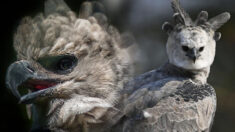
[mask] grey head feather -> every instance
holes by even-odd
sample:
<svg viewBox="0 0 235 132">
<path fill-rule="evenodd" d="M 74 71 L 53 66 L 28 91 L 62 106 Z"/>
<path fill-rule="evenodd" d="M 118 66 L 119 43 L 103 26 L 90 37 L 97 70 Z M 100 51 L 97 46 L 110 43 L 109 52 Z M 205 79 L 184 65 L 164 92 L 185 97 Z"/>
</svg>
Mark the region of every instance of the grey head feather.
<svg viewBox="0 0 235 132">
<path fill-rule="evenodd" d="M 168 22 L 164 22 L 164 24 L 162 26 L 162 30 L 169 34 L 170 34 L 170 33 L 173 29 L 173 25 L 172 24 Z"/>
<path fill-rule="evenodd" d="M 104 15 L 105 10 L 104 6 L 100 3 L 98 2 L 94 2 L 94 1 L 92 2 L 85 2 L 81 5 L 79 13 L 79 18 L 86 19 L 87 19 L 91 16 L 95 17 L 99 24 L 103 26 L 101 27 L 107 27 L 108 25 L 108 20 L 106 16 L 107 15 Z"/>
<path fill-rule="evenodd" d="M 175 22 L 176 24 L 180 23 L 187 26 L 200 25 L 206 24 L 206 22 L 208 22 L 207 24 L 212 30 L 216 31 L 218 29 L 225 23 L 230 19 L 230 13 L 226 12 L 223 13 L 212 18 L 208 21 L 208 12 L 204 11 L 201 11 L 198 16 L 194 23 L 191 18 L 187 12 L 181 7 L 179 0 L 172 0 L 172 2 L 171 2 L 174 13 L 173 18 L 174 16 Z"/>
<path fill-rule="evenodd" d="M 209 27 L 215 31 L 218 29 L 229 20 L 231 16 L 230 13 L 226 12 L 223 13 L 212 18 L 208 21 L 208 24 L 211 26 Z"/>
<path fill-rule="evenodd" d="M 54 13 L 58 13 L 62 15 L 64 15 L 68 12 L 71 11 L 71 10 L 64 1 L 65 0 L 48 0 L 45 2 L 44 9 L 45 16 L 47 16 Z"/>
<path fill-rule="evenodd" d="M 184 22 L 184 25 L 191 25 L 192 21 L 189 15 L 180 5 L 180 4 L 179 0 L 172 0 L 172 2 L 171 2 L 174 13 L 175 13 L 179 14 L 177 16 L 177 18 L 181 19 L 180 21 L 181 23 L 183 19 Z M 177 20 L 176 23 L 178 22 Z M 174 15 L 175 17 L 175 14 Z"/>
<path fill-rule="evenodd" d="M 79 18 L 85 18 L 83 19 L 87 18 L 92 15 L 93 11 L 92 7 L 93 9 L 92 5 L 93 6 L 91 2 L 84 2 L 81 6 L 79 12 Z"/>
<path fill-rule="evenodd" d="M 208 12 L 206 11 L 201 11 L 198 15 L 198 16 L 195 22 L 196 25 L 201 25 L 206 23 L 208 19 Z"/>
<path fill-rule="evenodd" d="M 218 29 L 230 19 L 230 17 L 231 17 L 229 12 L 225 12 L 212 18 L 208 20 L 208 12 L 206 11 L 201 11 L 198 15 L 196 20 L 194 21 L 190 18 L 189 14 L 180 6 L 180 4 L 179 0 L 172 0 L 171 3 L 173 10 L 174 14 L 173 16 L 174 20 L 174 24 L 170 24 L 169 22 L 165 22 L 162 27 L 163 30 L 168 33 L 168 36 L 174 29 L 178 29 L 174 27 L 194 27 L 199 26 L 206 30 L 207 32 L 212 31 L 214 31 L 214 39 L 217 41 L 220 39 L 221 35 L 221 33 L 217 32 L 215 32 Z"/>
<path fill-rule="evenodd" d="M 99 2 L 94 1 L 92 2 L 84 2 L 81 6 L 79 12 L 79 18 L 83 18 L 85 19 L 89 17 L 94 15 L 96 13 L 104 13 L 105 11 L 105 9 L 103 5 Z"/>
</svg>

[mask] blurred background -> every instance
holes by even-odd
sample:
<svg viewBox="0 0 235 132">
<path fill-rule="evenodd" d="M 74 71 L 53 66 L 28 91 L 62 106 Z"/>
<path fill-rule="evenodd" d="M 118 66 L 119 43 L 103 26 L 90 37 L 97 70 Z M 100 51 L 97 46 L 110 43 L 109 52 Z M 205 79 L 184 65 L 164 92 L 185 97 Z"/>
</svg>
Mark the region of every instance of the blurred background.
<svg viewBox="0 0 235 132">
<path fill-rule="evenodd" d="M 117 27 L 122 32 L 130 31 L 134 35 L 141 52 L 138 56 L 136 66 L 136 72 L 135 76 L 153 69 L 157 68 L 166 61 L 167 58 L 165 50 L 165 44 L 167 39 L 167 35 L 161 29 L 163 22 L 172 20 L 172 10 L 170 4 L 170 0 L 99 0 L 105 5 L 107 14 L 109 18 L 110 23 Z M 212 132 L 230 132 L 235 131 L 235 51 L 235 0 L 180 0 L 182 5 L 193 18 L 196 18 L 197 14 L 202 10 L 207 10 L 210 18 L 222 12 L 227 11 L 231 13 L 232 19 L 219 30 L 222 34 L 222 39 L 217 42 L 217 51 L 214 63 L 211 69 L 211 73 L 208 82 L 216 89 L 218 101 L 218 105 Z M 12 131 L 25 132 L 29 131 L 30 125 L 30 120 L 28 120 L 24 105 L 20 105 L 16 99 L 5 87 L 5 76 L 7 68 L 12 62 L 16 60 L 15 53 L 12 44 L 13 44 L 12 40 L 14 32 L 21 18 L 25 16 L 33 16 L 43 11 L 44 0 L 21 0 L 19 1 L 2 1 L 0 5 L 1 15 L 1 41 L 0 48 L 1 52 L 0 73 L 0 82 L 0 131 L 5 132 Z M 65 0 L 66 2 L 73 11 L 78 12 L 80 4 L 84 1 L 74 0 Z"/>
</svg>

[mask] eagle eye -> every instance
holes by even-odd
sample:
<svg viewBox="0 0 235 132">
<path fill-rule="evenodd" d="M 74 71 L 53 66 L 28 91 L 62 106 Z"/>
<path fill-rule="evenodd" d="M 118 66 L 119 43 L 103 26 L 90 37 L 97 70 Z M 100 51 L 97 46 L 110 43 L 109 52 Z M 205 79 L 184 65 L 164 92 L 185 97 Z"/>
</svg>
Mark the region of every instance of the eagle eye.
<svg viewBox="0 0 235 132">
<path fill-rule="evenodd" d="M 189 48 L 188 46 L 182 46 L 182 50 L 186 52 L 190 49 Z"/>
<path fill-rule="evenodd" d="M 73 68 L 75 62 L 75 58 L 69 57 L 65 57 L 61 59 L 60 59 L 57 64 L 56 67 L 57 65 L 57 70 L 64 71 L 68 70 L 72 68 Z"/>
<path fill-rule="evenodd" d="M 72 72 L 73 68 L 77 65 L 78 60 L 77 57 L 76 57 L 72 55 L 61 55 L 57 56 L 47 56 L 39 59 L 38 62 L 46 69 L 55 73 L 60 74 L 67 74 L 71 72 Z"/>
<path fill-rule="evenodd" d="M 199 52 L 202 52 L 204 49 L 204 47 L 200 47 L 199 50 Z"/>
</svg>

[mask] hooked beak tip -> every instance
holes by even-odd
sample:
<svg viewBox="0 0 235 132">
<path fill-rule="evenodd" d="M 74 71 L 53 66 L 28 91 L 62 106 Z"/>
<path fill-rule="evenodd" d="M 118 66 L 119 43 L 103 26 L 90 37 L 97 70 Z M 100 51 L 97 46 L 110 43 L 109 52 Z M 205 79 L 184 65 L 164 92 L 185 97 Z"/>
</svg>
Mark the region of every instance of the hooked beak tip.
<svg viewBox="0 0 235 132">
<path fill-rule="evenodd" d="M 196 57 L 194 57 L 193 59 L 194 65 L 196 62 Z"/>
<path fill-rule="evenodd" d="M 192 63 L 196 63 L 197 57 L 195 56 L 189 55 L 185 55 L 192 61 L 194 62 Z"/>
</svg>

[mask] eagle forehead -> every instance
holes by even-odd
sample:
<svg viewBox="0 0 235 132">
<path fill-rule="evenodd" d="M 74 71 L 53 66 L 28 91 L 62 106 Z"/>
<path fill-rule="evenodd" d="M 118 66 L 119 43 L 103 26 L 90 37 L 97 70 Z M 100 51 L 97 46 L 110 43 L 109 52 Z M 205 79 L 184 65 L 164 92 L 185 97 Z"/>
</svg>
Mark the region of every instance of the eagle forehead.
<svg viewBox="0 0 235 132">
<path fill-rule="evenodd" d="M 38 16 L 33 19 L 25 21 L 19 27 L 15 35 L 14 42 L 14 47 L 18 54 L 19 58 L 27 58 L 34 57 L 35 59 L 49 54 L 60 54 L 73 53 L 79 51 L 80 48 L 84 48 L 84 44 L 90 44 L 93 42 L 98 42 L 102 40 L 107 40 L 107 34 L 99 24 L 94 21 L 90 22 L 89 20 L 79 18 L 74 21 L 68 22 L 68 18 L 60 16 L 50 16 L 44 19 L 42 16 Z M 41 21 L 34 20 L 38 17 L 42 17 Z M 101 44 L 103 43 L 98 43 Z"/>
<path fill-rule="evenodd" d="M 200 28 L 194 27 L 196 28 L 190 29 L 192 28 L 188 29 L 188 28 L 181 30 L 181 32 L 175 34 L 178 35 L 180 37 L 182 37 L 186 39 L 188 39 L 198 37 L 208 37 L 209 36 L 207 32 Z"/>
<path fill-rule="evenodd" d="M 206 32 L 203 30 L 195 30 L 191 31 L 186 29 L 184 30 L 183 30 L 179 33 L 176 34 L 176 37 L 179 41 L 181 45 L 184 45 L 190 47 L 198 47 L 203 46 L 207 43 L 210 38 L 210 35 Z"/>
</svg>

